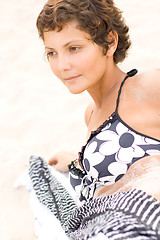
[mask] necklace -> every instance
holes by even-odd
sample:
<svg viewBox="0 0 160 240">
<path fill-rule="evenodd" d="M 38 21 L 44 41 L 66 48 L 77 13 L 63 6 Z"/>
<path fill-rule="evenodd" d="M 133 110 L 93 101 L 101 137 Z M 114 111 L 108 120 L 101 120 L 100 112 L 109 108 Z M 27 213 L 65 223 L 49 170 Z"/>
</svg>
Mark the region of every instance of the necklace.
<svg viewBox="0 0 160 240">
<path fill-rule="evenodd" d="M 92 109 L 92 111 L 89 118 L 88 123 L 89 126 L 90 121 L 94 111 Z"/>
</svg>

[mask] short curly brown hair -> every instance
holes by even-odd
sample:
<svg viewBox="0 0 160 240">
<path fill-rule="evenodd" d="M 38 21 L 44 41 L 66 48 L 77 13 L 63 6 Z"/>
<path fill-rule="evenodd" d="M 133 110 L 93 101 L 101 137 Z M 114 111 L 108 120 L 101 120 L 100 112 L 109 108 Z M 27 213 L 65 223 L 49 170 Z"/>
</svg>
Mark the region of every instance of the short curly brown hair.
<svg viewBox="0 0 160 240">
<path fill-rule="evenodd" d="M 123 61 L 127 55 L 127 51 L 131 44 L 128 33 L 129 29 L 124 20 L 122 16 L 122 12 L 117 8 L 112 0 L 49 0 L 44 6 L 37 19 L 37 23 L 36 23 L 39 35 L 44 41 L 44 32 L 54 30 L 61 31 L 64 26 L 69 22 L 74 20 L 78 22 L 78 28 L 83 31 L 87 32 L 91 37 L 92 40 L 103 48 L 105 53 L 108 49 L 109 44 L 113 43 L 114 39 L 108 42 L 108 33 L 116 31 L 118 35 L 118 45 L 113 57 L 116 64 Z"/>
</svg>

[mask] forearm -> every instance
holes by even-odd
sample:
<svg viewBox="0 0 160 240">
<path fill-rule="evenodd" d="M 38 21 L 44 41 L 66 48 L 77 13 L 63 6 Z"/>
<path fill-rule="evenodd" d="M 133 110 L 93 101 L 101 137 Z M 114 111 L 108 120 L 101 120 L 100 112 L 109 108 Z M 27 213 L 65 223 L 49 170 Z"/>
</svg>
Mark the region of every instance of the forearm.
<svg viewBox="0 0 160 240">
<path fill-rule="evenodd" d="M 160 200 L 160 184 L 158 184 L 160 181 L 160 155 L 156 155 L 158 156 L 151 156 L 143 158 L 134 163 L 120 180 L 113 184 L 109 186 L 101 186 L 96 189 L 95 193 L 94 198 L 114 194 L 120 192 L 127 191 L 133 189 L 137 189 L 145 191 L 147 194 L 151 195 L 157 199 L 158 200 Z"/>
</svg>

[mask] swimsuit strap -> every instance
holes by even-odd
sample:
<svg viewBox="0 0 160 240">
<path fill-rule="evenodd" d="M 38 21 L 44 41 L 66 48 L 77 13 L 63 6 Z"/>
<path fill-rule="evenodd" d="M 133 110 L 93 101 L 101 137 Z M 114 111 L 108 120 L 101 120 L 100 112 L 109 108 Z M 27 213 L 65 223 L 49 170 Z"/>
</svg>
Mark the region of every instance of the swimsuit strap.
<svg viewBox="0 0 160 240">
<path fill-rule="evenodd" d="M 123 80 L 120 86 L 118 93 L 118 95 L 116 103 L 116 113 L 118 108 L 119 102 L 119 100 L 123 85 L 124 85 L 125 81 L 128 77 L 132 77 L 133 76 L 138 72 L 137 69 L 132 69 L 131 71 L 127 72 L 127 74 Z"/>
</svg>

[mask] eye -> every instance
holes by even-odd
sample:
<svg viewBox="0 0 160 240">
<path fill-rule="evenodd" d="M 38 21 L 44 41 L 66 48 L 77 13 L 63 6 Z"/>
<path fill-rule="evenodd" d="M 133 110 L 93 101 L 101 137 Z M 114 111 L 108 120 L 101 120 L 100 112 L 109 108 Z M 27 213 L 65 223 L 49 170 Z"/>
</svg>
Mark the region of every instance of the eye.
<svg viewBox="0 0 160 240">
<path fill-rule="evenodd" d="M 71 46 L 69 50 L 72 52 L 78 51 L 80 48 L 81 47 L 74 46 L 72 48 Z"/>
<path fill-rule="evenodd" d="M 47 56 L 48 61 L 52 58 L 56 56 L 56 52 L 52 51 L 46 53 L 46 58 Z"/>
</svg>

